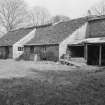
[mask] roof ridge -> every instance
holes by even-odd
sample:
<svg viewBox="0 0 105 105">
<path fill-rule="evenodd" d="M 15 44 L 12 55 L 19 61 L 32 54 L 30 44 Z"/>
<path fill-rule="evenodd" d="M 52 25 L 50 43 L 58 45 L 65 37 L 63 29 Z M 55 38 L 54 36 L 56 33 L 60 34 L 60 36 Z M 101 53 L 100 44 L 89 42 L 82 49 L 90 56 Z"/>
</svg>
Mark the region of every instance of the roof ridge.
<svg viewBox="0 0 105 105">
<path fill-rule="evenodd" d="M 50 23 L 42 25 L 34 26 L 23 27 L 11 30 L 8 32 L 11 32 L 24 29 L 31 29 L 44 27 L 52 26 L 52 23 Z"/>
<path fill-rule="evenodd" d="M 56 25 L 58 24 L 72 22 L 70 21 L 75 21 L 81 19 L 88 19 L 88 16 L 83 16 L 85 17 L 81 17 L 72 19 L 65 21 L 58 22 Z"/>
</svg>

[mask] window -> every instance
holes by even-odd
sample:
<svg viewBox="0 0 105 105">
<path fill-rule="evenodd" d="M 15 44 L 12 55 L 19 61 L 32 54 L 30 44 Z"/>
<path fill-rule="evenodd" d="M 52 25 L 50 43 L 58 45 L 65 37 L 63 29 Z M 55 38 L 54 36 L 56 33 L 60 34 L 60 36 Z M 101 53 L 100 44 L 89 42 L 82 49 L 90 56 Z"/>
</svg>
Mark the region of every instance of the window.
<svg viewBox="0 0 105 105">
<path fill-rule="evenodd" d="M 24 49 L 24 47 L 18 47 L 18 51 L 23 51 Z"/>
</svg>

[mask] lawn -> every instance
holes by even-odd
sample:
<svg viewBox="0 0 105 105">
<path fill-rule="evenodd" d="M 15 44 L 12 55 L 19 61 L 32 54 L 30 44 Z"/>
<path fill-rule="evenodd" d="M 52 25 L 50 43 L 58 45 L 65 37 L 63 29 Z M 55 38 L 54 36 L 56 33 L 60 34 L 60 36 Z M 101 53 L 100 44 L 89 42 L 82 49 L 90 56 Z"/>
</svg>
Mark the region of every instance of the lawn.
<svg viewBox="0 0 105 105">
<path fill-rule="evenodd" d="M 105 75 L 104 66 L 103 68 L 93 67 L 83 67 L 79 68 L 70 66 L 63 65 L 52 63 L 54 62 L 46 63 L 42 62 L 38 63 L 32 62 L 26 62 L 22 61 L 16 62 L 9 60 L 7 61 L 0 61 L 0 105 L 105 105 Z"/>
</svg>

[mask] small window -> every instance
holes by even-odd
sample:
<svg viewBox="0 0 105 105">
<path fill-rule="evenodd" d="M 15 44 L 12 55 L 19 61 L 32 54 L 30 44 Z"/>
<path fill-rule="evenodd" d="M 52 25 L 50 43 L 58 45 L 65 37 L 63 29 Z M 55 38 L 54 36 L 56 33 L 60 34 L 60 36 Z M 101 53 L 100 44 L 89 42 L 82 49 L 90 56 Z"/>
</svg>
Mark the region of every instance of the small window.
<svg viewBox="0 0 105 105">
<path fill-rule="evenodd" d="M 23 51 L 24 49 L 24 47 L 18 47 L 18 51 Z"/>
</svg>

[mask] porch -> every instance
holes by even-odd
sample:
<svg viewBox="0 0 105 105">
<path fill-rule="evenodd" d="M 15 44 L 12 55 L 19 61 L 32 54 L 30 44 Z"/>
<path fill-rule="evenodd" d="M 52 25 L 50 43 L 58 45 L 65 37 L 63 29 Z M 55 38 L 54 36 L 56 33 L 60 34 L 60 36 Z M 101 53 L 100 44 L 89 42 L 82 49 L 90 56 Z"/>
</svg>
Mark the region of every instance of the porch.
<svg viewBox="0 0 105 105">
<path fill-rule="evenodd" d="M 95 65 L 104 66 L 105 64 L 105 44 L 104 43 L 100 43 L 90 44 L 88 42 L 85 46 L 86 54 L 85 52 L 86 57 L 85 55 L 88 66 L 89 65 Z"/>
</svg>

